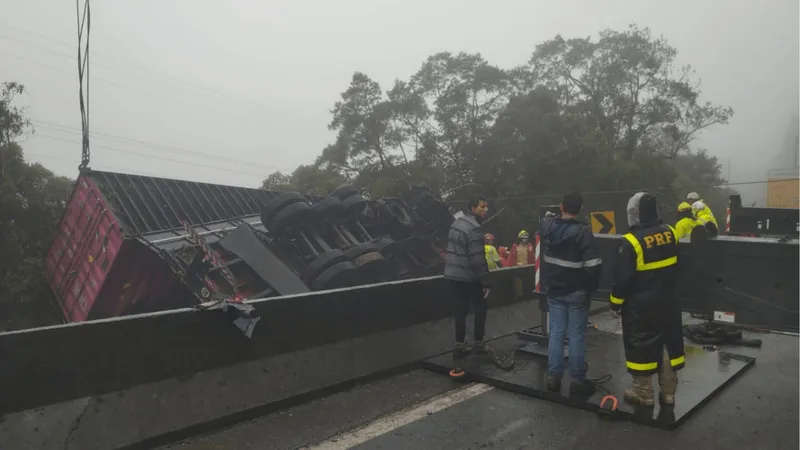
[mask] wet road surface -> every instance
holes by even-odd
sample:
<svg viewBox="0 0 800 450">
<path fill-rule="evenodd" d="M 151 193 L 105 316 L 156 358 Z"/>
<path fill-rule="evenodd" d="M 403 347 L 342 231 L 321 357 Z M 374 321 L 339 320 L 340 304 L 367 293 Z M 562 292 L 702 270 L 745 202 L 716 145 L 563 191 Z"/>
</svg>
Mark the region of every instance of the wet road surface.
<svg viewBox="0 0 800 450">
<path fill-rule="evenodd" d="M 665 431 L 624 421 L 610 422 L 600 420 L 596 415 L 542 400 L 530 398 L 481 385 L 477 388 L 455 383 L 446 377 L 418 370 L 355 388 L 218 432 L 165 447 L 178 450 L 329 448 L 386 449 L 479 449 L 486 448 L 585 449 L 589 447 L 623 449 L 796 449 L 800 447 L 798 435 L 798 337 L 773 334 L 750 334 L 765 341 L 761 349 L 730 347 L 728 351 L 757 357 L 756 365 L 735 381 L 674 431 Z M 610 332 L 617 324 L 608 314 L 589 319 Z"/>
</svg>

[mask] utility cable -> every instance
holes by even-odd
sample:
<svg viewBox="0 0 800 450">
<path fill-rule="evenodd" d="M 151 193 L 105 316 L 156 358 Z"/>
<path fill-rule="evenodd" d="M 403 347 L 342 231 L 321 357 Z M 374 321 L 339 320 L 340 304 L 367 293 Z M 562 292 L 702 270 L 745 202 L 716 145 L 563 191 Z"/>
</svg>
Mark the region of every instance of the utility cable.
<svg viewBox="0 0 800 450">
<path fill-rule="evenodd" d="M 179 147 L 145 141 L 112 134 L 97 132 L 90 132 L 90 136 L 97 138 L 103 139 L 120 141 L 122 143 L 138 145 L 168 152 L 181 154 L 225 162 L 231 162 L 249 166 L 260 166 L 272 169 L 287 170 L 287 167 L 238 159 L 234 159 L 197 151 L 189 150 Z M 38 127 L 47 129 L 52 131 L 67 132 L 73 132 L 80 131 L 80 129 L 56 123 L 33 119 L 30 121 Z"/>
<path fill-rule="evenodd" d="M 147 158 L 155 159 L 199 167 L 239 174 L 247 174 L 263 178 L 266 176 L 262 173 L 257 173 L 239 170 L 222 168 L 218 166 L 207 165 L 194 162 L 191 162 L 142 153 L 129 150 L 120 149 L 103 145 L 96 145 L 93 147 L 107 150 L 140 156 Z M 80 142 L 53 136 L 38 133 L 33 137 L 40 137 L 75 144 Z"/>
</svg>

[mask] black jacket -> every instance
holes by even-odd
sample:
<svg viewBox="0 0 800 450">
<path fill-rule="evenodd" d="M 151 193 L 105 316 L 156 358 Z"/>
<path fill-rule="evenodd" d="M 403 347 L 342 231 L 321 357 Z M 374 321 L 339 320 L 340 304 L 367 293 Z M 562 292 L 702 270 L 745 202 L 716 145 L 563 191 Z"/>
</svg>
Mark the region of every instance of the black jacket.
<svg viewBox="0 0 800 450">
<path fill-rule="evenodd" d="M 485 255 L 484 235 L 476 216 L 468 214 L 455 220 L 451 226 L 449 232 L 445 258 L 444 279 L 465 282 L 479 282 L 488 287 L 488 276 L 489 272 Z"/>
<path fill-rule="evenodd" d="M 598 290 L 602 267 L 602 260 L 599 256 L 594 246 L 594 237 L 588 226 L 574 219 L 564 219 L 554 216 L 545 216 L 541 221 L 539 231 L 543 253 L 541 271 L 546 292 L 549 297 L 557 297 L 581 290 L 589 294 Z"/>
<path fill-rule="evenodd" d="M 667 347 L 672 367 L 677 370 L 683 367 L 685 361 L 683 344 L 681 312 L 677 297 L 678 245 L 674 229 L 658 222 L 634 226 L 621 240 L 615 265 L 615 280 L 610 299 L 612 309 L 622 311 L 623 338 L 628 371 L 634 375 L 653 374 L 661 363 L 662 347 Z"/>
</svg>

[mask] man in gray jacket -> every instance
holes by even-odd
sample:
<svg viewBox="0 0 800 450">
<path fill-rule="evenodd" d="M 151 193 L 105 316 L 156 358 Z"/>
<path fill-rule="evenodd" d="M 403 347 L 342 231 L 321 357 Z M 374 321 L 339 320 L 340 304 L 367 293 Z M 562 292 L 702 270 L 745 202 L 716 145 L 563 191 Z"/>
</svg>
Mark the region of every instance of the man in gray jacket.
<svg viewBox="0 0 800 450">
<path fill-rule="evenodd" d="M 469 201 L 467 213 L 454 221 L 450 228 L 445 260 L 444 277 L 451 285 L 456 303 L 455 321 L 456 343 L 455 354 L 460 355 L 468 354 L 474 349 L 466 344 L 466 318 L 471 303 L 474 308 L 474 337 L 475 343 L 474 350 L 480 352 L 485 351 L 484 336 L 487 306 L 486 301 L 489 291 L 488 276 L 489 272 L 485 256 L 484 237 L 481 225 L 488 215 L 488 205 L 485 198 L 474 198 Z"/>
</svg>

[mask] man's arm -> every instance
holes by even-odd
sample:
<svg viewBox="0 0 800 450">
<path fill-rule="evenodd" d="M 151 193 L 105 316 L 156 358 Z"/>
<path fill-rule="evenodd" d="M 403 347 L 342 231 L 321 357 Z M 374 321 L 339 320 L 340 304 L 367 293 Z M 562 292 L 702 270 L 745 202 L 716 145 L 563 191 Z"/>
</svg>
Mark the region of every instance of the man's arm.
<svg viewBox="0 0 800 450">
<path fill-rule="evenodd" d="M 636 271 L 636 254 L 632 247 L 626 239 L 621 239 L 618 249 L 618 254 L 616 260 L 614 274 L 614 283 L 610 297 L 610 305 L 612 310 L 617 312 L 622 309 L 626 299 L 630 293 Z"/>
<path fill-rule="evenodd" d="M 485 247 L 482 230 L 479 228 L 475 228 L 468 233 L 467 240 L 467 249 L 470 266 L 483 285 L 488 287 L 488 266 L 485 254 Z"/>
<path fill-rule="evenodd" d="M 602 259 L 597 251 L 594 242 L 594 237 L 591 231 L 588 227 L 583 227 L 580 233 L 578 242 L 585 274 L 587 294 L 592 294 L 599 288 L 599 284 L 602 272 Z"/>
</svg>

